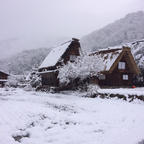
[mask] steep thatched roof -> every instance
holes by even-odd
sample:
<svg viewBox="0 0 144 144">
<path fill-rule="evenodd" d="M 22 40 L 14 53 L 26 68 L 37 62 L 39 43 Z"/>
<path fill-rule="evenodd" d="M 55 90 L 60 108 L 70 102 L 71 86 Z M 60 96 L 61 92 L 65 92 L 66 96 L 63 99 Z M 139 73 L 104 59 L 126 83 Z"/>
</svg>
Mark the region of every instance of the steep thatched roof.
<svg viewBox="0 0 144 144">
<path fill-rule="evenodd" d="M 140 73 L 139 69 L 136 64 L 133 56 L 131 52 L 131 49 L 128 47 L 123 47 L 123 46 L 120 48 L 111 48 L 105 49 L 98 51 L 95 52 L 89 55 L 98 55 L 102 58 L 104 66 L 103 72 L 111 73 L 115 68 L 118 64 L 118 63 L 122 58 L 125 55 L 127 62 L 130 68 L 133 73 L 138 74 Z"/>
<path fill-rule="evenodd" d="M 62 44 L 59 46 L 58 46 L 51 50 L 51 51 L 44 60 L 40 66 L 39 69 L 48 67 L 53 66 L 55 66 L 57 62 L 61 59 L 62 56 L 69 47 L 69 45 L 70 45 L 72 41 L 67 41 L 69 42 L 66 42 Z"/>
</svg>

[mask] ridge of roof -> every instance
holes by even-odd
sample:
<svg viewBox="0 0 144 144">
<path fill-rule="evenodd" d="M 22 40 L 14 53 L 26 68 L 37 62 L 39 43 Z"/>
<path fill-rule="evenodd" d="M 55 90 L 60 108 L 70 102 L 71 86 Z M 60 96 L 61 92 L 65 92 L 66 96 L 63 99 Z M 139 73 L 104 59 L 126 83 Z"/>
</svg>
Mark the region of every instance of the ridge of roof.
<svg viewBox="0 0 144 144">
<path fill-rule="evenodd" d="M 104 53 L 102 54 L 107 53 L 115 52 L 121 50 L 121 51 L 126 49 L 129 50 L 130 50 L 130 47 L 127 45 L 123 45 L 119 46 L 109 47 L 108 48 L 96 50 L 96 51 L 89 54 L 90 55 L 101 54 Z"/>
<path fill-rule="evenodd" d="M 117 48 L 113 49 L 107 48 L 109 49 L 101 49 L 94 52 L 90 53 L 90 57 L 92 55 L 100 54 L 113 53 L 111 52 L 121 51 L 124 49 L 122 48 Z"/>
</svg>

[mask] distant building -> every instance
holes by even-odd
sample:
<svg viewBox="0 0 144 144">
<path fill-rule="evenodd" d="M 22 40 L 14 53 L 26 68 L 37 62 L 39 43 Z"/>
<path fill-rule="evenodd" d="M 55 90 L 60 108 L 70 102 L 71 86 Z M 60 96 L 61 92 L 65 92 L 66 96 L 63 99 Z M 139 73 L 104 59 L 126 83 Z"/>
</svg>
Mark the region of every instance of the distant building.
<svg viewBox="0 0 144 144">
<path fill-rule="evenodd" d="M 103 71 L 101 71 L 98 77 L 92 78 L 92 82 L 95 83 L 96 83 L 102 87 L 123 87 L 127 87 L 132 86 L 132 83 L 134 76 L 138 75 L 140 72 L 140 71 L 137 66 L 135 62 L 134 58 L 129 47 L 123 47 L 119 48 L 114 48 L 102 50 L 96 52 L 89 55 L 97 55 L 101 57 L 103 61 L 104 67 Z"/>
<path fill-rule="evenodd" d="M 51 50 L 51 51 L 47 56 L 42 63 L 39 68 L 39 74 L 41 75 L 42 81 L 42 86 L 45 87 L 50 86 L 54 86 L 58 87 L 59 85 L 59 79 L 57 78 L 58 74 L 58 68 L 64 64 L 65 64 L 69 61 L 73 62 L 76 58 L 78 56 L 80 56 L 80 44 L 78 39 L 73 38 L 73 39 L 69 41 L 64 43 L 57 47 Z"/>
<path fill-rule="evenodd" d="M 6 82 L 7 82 L 8 77 L 9 75 L 7 73 L 0 71 L 0 87 L 4 87 Z"/>
</svg>

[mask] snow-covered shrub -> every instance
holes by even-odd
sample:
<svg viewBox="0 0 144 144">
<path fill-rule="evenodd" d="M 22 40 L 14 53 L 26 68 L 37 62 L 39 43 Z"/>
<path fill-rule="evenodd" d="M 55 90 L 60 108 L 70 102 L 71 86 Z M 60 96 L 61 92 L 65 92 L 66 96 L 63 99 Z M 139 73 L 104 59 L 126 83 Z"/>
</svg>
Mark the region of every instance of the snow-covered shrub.
<svg viewBox="0 0 144 144">
<path fill-rule="evenodd" d="M 133 79 L 133 83 L 135 86 L 142 87 L 144 86 L 144 69 L 142 68 L 140 68 L 140 74 L 134 77 Z"/>
<path fill-rule="evenodd" d="M 32 91 L 33 89 L 31 85 L 29 84 L 27 84 L 24 88 L 25 91 Z"/>
<path fill-rule="evenodd" d="M 59 71 L 58 77 L 60 81 L 61 84 L 67 84 L 71 82 L 71 81 L 76 79 L 79 78 L 80 78 L 80 80 L 86 79 L 87 77 L 96 76 L 97 76 L 98 73 L 103 69 L 103 65 L 102 60 L 99 56 L 94 56 L 84 55 L 86 56 L 81 56 L 77 58 L 75 62 L 69 62 L 65 65 L 60 68 Z"/>
<path fill-rule="evenodd" d="M 18 87 L 21 87 L 24 83 L 25 85 L 25 76 L 23 75 L 10 75 L 8 78 L 8 80 L 6 84 L 6 86 L 11 87 L 16 87 L 14 88 Z"/>
<path fill-rule="evenodd" d="M 41 78 L 36 74 L 34 75 L 33 76 L 30 82 L 30 84 L 31 86 L 36 88 L 40 86 L 41 86 Z"/>
<path fill-rule="evenodd" d="M 98 89 L 99 89 L 101 88 L 97 85 L 95 84 L 91 85 L 93 84 L 89 85 L 88 84 L 87 92 L 87 96 L 93 96 L 93 95 L 98 93 Z"/>
<path fill-rule="evenodd" d="M 28 84 L 29 85 L 34 88 L 42 87 L 41 86 L 41 78 L 38 73 L 37 69 L 32 69 L 34 70 L 30 73 L 29 74 L 26 79 L 27 83 L 28 88 L 29 87 Z"/>
<path fill-rule="evenodd" d="M 9 75 L 8 80 L 6 84 L 6 86 L 11 87 L 16 87 L 14 88 L 18 87 L 18 80 L 16 76 L 10 76 Z"/>
<path fill-rule="evenodd" d="M 5 86 L 5 91 L 9 91 L 9 87 L 7 86 Z"/>
</svg>

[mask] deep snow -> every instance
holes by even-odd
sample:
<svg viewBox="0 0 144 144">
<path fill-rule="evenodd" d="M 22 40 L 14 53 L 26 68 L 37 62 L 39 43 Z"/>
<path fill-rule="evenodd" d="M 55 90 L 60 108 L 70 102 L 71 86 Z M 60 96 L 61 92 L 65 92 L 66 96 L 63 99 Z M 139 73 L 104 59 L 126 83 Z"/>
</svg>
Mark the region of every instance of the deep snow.
<svg viewBox="0 0 144 144">
<path fill-rule="evenodd" d="M 13 137 L 20 136 L 26 136 L 18 140 L 23 144 L 85 144 L 136 144 L 144 138 L 144 103 L 139 101 L 130 103 L 122 100 L 114 99 L 102 99 L 96 98 L 94 99 L 81 97 L 81 94 L 74 92 L 62 94 L 51 94 L 39 92 L 27 92 L 20 89 L 10 89 L 7 91 L 4 89 L 0 89 L 0 144 L 17 144 L 20 142 L 15 141 Z M 143 92 L 144 88 L 138 90 Z"/>
</svg>

